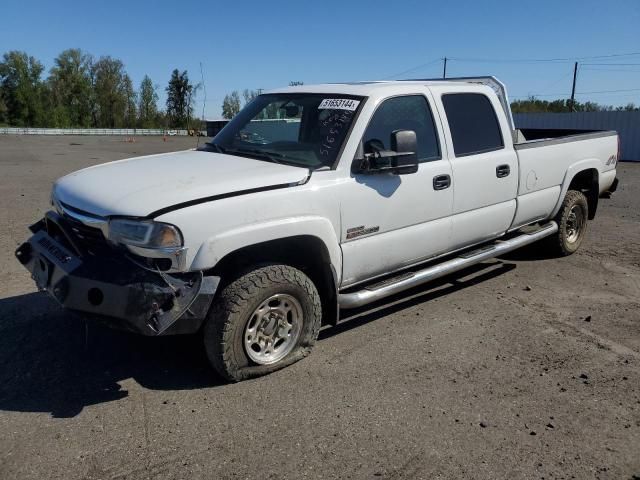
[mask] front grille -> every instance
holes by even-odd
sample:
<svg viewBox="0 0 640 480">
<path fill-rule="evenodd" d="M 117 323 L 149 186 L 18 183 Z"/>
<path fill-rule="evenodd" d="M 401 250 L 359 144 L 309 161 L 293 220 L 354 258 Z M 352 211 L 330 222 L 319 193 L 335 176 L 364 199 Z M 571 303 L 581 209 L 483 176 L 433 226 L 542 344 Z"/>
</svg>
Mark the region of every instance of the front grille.
<svg viewBox="0 0 640 480">
<path fill-rule="evenodd" d="M 81 256 L 85 254 L 96 254 L 104 249 L 108 248 L 108 244 L 101 230 L 97 228 L 88 226 L 70 217 L 58 215 L 50 211 L 45 218 L 45 222 L 47 233 L 53 238 L 60 242 L 67 248 Z"/>
<path fill-rule="evenodd" d="M 101 230 L 97 228 L 91 227 L 71 218 L 64 216 L 63 219 L 78 240 L 83 243 L 88 244 L 104 244 L 106 240 Z"/>
<path fill-rule="evenodd" d="M 65 231 L 72 237 L 72 241 L 81 249 L 92 252 L 97 248 L 107 246 L 107 242 L 100 228 L 94 226 L 90 226 L 82 222 L 81 218 L 75 216 L 94 219 L 106 222 L 106 219 L 98 217 L 91 213 L 84 211 L 55 199 L 53 200 Z"/>
</svg>

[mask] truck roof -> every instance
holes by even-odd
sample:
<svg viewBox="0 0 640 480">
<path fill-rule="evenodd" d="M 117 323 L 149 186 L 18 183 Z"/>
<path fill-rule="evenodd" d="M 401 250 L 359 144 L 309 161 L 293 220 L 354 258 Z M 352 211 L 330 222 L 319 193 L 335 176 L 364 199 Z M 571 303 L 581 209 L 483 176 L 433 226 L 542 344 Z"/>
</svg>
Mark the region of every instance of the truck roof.
<svg viewBox="0 0 640 480">
<path fill-rule="evenodd" d="M 497 96 L 513 133 L 515 128 L 505 85 L 494 76 L 479 76 L 477 77 L 455 77 L 444 79 L 423 79 L 380 81 L 367 81 L 291 86 L 270 91 L 266 93 L 290 93 L 294 92 L 307 93 L 337 94 L 363 96 L 385 95 L 385 90 L 390 91 L 401 89 L 407 91 L 407 87 L 416 86 L 458 87 L 462 84 L 490 87 Z"/>
<path fill-rule="evenodd" d="M 459 86 L 461 82 L 457 81 L 443 80 L 397 80 L 393 81 L 366 81 L 334 83 L 292 86 L 272 90 L 266 93 L 300 92 L 309 93 L 337 93 L 364 96 L 370 96 L 372 93 L 400 86 L 421 86 L 425 85 L 434 86 Z M 479 82 L 464 82 L 470 84 Z"/>
</svg>

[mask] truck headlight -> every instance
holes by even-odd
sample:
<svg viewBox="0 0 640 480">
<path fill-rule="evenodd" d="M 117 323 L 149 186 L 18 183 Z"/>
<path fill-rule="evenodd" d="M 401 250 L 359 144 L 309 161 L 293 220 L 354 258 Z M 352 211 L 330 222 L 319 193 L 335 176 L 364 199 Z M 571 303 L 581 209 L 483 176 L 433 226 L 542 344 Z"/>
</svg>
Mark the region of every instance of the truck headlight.
<svg viewBox="0 0 640 480">
<path fill-rule="evenodd" d="M 116 219 L 109 220 L 108 235 L 109 240 L 115 243 L 118 243 L 146 248 L 162 248 L 181 247 L 183 243 L 182 237 L 178 228 L 170 224 L 146 220 L 124 219 Z"/>
</svg>

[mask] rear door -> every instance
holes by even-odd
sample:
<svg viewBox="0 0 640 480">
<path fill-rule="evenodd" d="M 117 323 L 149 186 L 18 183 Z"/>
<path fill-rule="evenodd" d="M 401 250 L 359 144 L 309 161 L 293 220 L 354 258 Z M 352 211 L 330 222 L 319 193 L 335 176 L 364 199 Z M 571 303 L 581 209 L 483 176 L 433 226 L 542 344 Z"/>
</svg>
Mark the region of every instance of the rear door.
<svg viewBox="0 0 640 480">
<path fill-rule="evenodd" d="M 439 97 L 449 132 L 447 140 L 452 169 L 454 186 L 454 197 L 452 211 L 452 250 L 494 238 L 505 233 L 511 224 L 515 213 L 518 183 L 517 158 L 510 135 L 510 129 L 502 112 L 497 97 L 482 90 L 469 92 L 459 91 L 441 93 Z"/>
<path fill-rule="evenodd" d="M 450 243 L 451 225 L 450 217 L 453 199 L 453 191 L 451 183 L 451 165 L 442 152 L 440 140 L 442 133 L 440 122 L 436 122 L 429 102 L 430 96 L 426 88 L 423 94 L 393 96 L 382 100 L 374 112 L 361 140 L 365 149 L 376 145 L 384 149 L 390 149 L 391 133 L 397 130 L 414 130 L 417 136 L 419 165 L 417 173 L 399 175 L 387 173 L 352 174 L 342 189 L 341 205 L 343 266 L 343 286 L 350 285 L 403 267 L 446 251 Z"/>
</svg>

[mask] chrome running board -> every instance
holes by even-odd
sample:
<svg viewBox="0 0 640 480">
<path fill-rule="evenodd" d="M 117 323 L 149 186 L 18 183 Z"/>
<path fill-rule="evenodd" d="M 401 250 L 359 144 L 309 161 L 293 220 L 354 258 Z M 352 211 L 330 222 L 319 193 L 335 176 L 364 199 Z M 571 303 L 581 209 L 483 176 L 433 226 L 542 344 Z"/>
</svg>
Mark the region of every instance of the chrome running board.
<svg viewBox="0 0 640 480">
<path fill-rule="evenodd" d="M 499 256 L 540 240 L 557 232 L 559 227 L 556 222 L 551 221 L 540 229 L 530 233 L 524 233 L 518 236 L 462 254 L 450 260 L 430 266 L 422 270 L 411 272 L 407 272 L 396 277 L 368 286 L 361 290 L 350 293 L 339 293 L 338 300 L 340 308 L 356 308 L 387 297 L 458 271 L 483 261 Z"/>
</svg>

